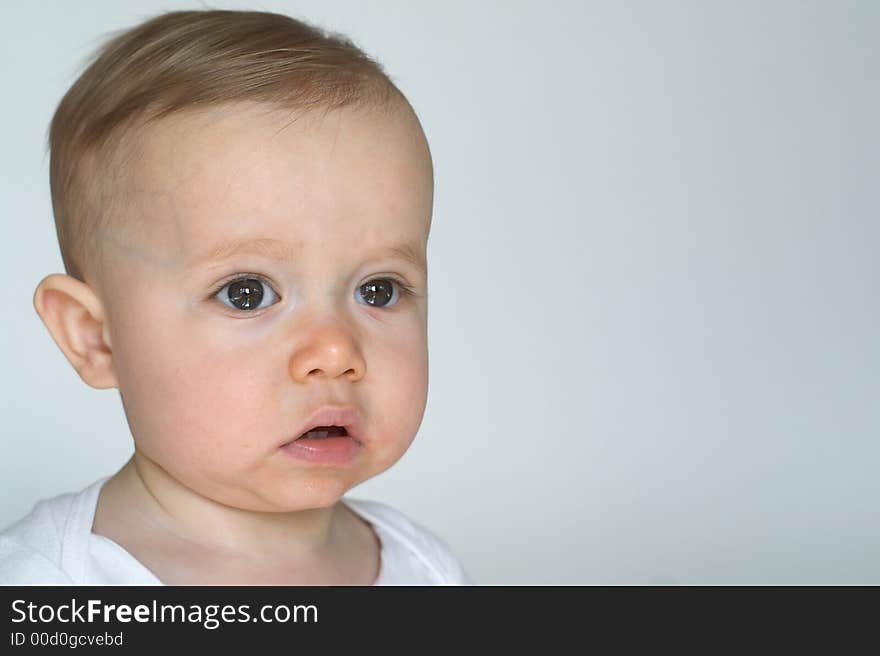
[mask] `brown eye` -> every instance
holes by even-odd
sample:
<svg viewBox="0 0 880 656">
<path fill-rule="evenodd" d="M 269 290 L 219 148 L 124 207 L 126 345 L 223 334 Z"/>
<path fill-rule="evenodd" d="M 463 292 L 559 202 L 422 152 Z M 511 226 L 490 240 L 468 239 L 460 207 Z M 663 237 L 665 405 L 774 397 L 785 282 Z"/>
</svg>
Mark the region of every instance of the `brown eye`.
<svg viewBox="0 0 880 656">
<path fill-rule="evenodd" d="M 238 310 L 250 310 L 259 309 L 262 301 L 267 297 L 271 298 L 275 293 L 270 286 L 253 277 L 242 277 L 229 282 L 219 290 L 217 296 L 224 304 Z"/>
<path fill-rule="evenodd" d="M 390 279 L 374 279 L 360 286 L 355 295 L 363 299 L 362 303 L 375 307 L 384 307 L 395 304 L 400 294 L 396 292 L 396 282 Z"/>
</svg>

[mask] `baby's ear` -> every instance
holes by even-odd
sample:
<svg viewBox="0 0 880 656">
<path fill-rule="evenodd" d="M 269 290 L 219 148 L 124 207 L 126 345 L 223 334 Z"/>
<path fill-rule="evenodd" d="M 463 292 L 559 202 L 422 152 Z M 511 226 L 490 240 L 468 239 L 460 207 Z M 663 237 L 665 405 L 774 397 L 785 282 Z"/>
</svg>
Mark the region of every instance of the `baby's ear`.
<svg viewBox="0 0 880 656">
<path fill-rule="evenodd" d="M 86 284 L 68 275 L 52 274 L 43 279 L 36 288 L 33 301 L 35 309 L 48 329 L 52 337 L 84 382 L 95 388 L 102 389 L 119 387 L 113 367 L 111 347 L 102 304 L 92 289 Z"/>
</svg>

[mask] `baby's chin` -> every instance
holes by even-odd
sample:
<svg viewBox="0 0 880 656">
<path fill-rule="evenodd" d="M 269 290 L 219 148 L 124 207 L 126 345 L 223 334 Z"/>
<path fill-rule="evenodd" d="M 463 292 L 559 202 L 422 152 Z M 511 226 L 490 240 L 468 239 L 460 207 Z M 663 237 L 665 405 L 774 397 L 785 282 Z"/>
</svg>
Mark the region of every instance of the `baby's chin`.
<svg viewBox="0 0 880 656">
<path fill-rule="evenodd" d="M 247 489 L 240 489 L 236 492 L 230 494 L 231 487 L 220 486 L 216 491 L 201 494 L 214 501 L 235 509 L 258 513 L 287 513 L 332 508 L 353 487 L 358 484 L 360 480 L 352 480 L 338 476 L 314 477 L 310 480 L 274 480 L 261 485 L 249 485 Z"/>
</svg>

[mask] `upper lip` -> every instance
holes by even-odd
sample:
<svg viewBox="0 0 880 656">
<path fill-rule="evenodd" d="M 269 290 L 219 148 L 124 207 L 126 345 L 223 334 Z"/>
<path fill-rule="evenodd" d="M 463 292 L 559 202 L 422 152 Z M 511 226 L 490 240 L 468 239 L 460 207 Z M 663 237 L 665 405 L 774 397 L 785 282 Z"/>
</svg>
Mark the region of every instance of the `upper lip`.
<svg viewBox="0 0 880 656">
<path fill-rule="evenodd" d="M 310 430 L 318 426 L 339 426 L 345 428 L 349 436 L 357 442 L 361 442 L 362 430 L 362 419 L 357 409 L 351 406 L 323 406 L 312 413 L 296 432 L 285 443 L 294 441 Z"/>
</svg>

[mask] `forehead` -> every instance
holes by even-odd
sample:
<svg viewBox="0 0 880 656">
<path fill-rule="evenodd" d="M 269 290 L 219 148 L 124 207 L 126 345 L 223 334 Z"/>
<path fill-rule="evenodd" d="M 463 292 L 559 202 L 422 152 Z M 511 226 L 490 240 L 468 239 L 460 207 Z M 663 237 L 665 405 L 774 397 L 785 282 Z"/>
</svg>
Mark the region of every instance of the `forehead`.
<svg viewBox="0 0 880 656">
<path fill-rule="evenodd" d="M 307 249 L 364 249 L 422 243 L 427 239 L 433 200 L 433 173 L 429 151 L 418 121 L 407 108 L 350 108 L 296 113 L 253 103 L 237 103 L 230 106 L 172 116 L 147 127 L 140 137 L 128 184 L 129 211 L 145 246 L 176 266 L 208 263 L 231 246 L 252 240 L 277 241 L 280 251 L 295 255 Z"/>
</svg>

